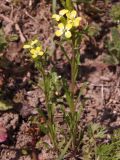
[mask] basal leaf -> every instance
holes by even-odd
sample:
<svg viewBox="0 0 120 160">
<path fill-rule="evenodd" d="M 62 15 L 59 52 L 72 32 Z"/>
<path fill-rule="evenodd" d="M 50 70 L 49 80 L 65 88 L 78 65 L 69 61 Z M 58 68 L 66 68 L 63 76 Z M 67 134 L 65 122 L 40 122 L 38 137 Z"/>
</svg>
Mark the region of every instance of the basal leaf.
<svg viewBox="0 0 120 160">
<path fill-rule="evenodd" d="M 13 108 L 13 106 L 7 102 L 6 101 L 0 100 L 0 111 L 5 111 Z"/>
</svg>

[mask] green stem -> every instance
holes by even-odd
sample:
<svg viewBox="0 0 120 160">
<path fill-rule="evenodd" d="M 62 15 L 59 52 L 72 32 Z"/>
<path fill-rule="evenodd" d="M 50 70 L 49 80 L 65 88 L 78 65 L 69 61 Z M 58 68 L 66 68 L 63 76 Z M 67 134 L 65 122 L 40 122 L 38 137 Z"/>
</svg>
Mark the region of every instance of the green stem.
<svg viewBox="0 0 120 160">
<path fill-rule="evenodd" d="M 46 75 L 43 67 L 41 66 L 40 70 L 43 78 L 44 86 L 45 101 L 48 114 L 48 120 L 47 124 L 49 132 L 49 134 L 51 141 L 53 144 L 55 149 L 58 151 L 57 142 L 56 138 L 56 134 L 53 118 L 53 113 L 51 104 L 49 104 L 49 93 L 47 92 L 49 92 L 47 87 L 48 87 L 46 83 L 47 79 L 47 75 Z"/>
<path fill-rule="evenodd" d="M 48 113 L 48 118 L 50 123 L 52 124 L 53 122 L 53 118 L 52 109 L 49 103 L 49 92 L 47 88 L 48 87 L 46 83 L 47 79 L 47 75 L 46 75 L 43 67 L 41 66 L 40 70 L 43 78 L 44 86 L 44 87 L 45 101 Z"/>
<path fill-rule="evenodd" d="M 72 42 L 73 48 L 73 52 L 71 60 L 71 93 L 73 101 L 73 105 L 72 110 L 74 116 L 75 110 L 74 98 L 74 94 L 76 82 L 75 83 L 76 79 L 75 76 L 76 72 L 75 74 L 76 70 L 75 67 L 76 69 L 76 58 L 75 60 L 76 56 L 75 58 L 76 54 L 75 45 L 75 40 L 73 37 Z"/>
<path fill-rule="evenodd" d="M 52 13 L 55 14 L 56 12 L 56 7 L 57 3 L 56 5 L 56 0 L 52 0 Z"/>
<path fill-rule="evenodd" d="M 76 48 L 75 40 L 73 37 L 72 42 L 73 48 L 73 52 L 71 60 L 71 97 L 73 102 L 71 108 L 71 114 L 72 118 L 71 116 L 73 122 L 72 125 L 71 131 L 72 135 L 73 143 L 72 141 L 72 146 L 75 151 L 76 137 L 76 136 L 77 130 L 76 132 L 77 127 L 76 114 L 76 106 L 74 100 L 74 94 L 76 83 L 76 76 L 77 78 L 76 71 L 76 67 L 78 67 L 76 63 L 77 63 L 76 60 L 76 53 L 77 55 L 76 51 L 75 46 Z"/>
<path fill-rule="evenodd" d="M 73 128 L 71 128 L 72 130 L 73 144 L 72 143 L 73 147 L 74 151 L 75 150 L 76 140 L 77 134 L 77 130 L 78 118 L 75 116 L 77 116 L 76 109 L 76 102 L 74 101 L 75 89 L 76 85 L 76 81 L 78 74 L 78 65 L 79 65 L 77 57 L 78 59 L 79 57 L 79 50 L 78 45 L 79 47 L 79 40 L 76 38 L 75 33 L 72 38 L 73 54 L 72 53 L 71 64 L 71 91 L 72 99 L 73 103 L 71 104 L 73 104 L 71 110 L 71 114 L 73 122 Z"/>
<path fill-rule="evenodd" d="M 68 55 L 67 54 L 67 53 L 62 45 L 61 44 L 61 49 L 63 52 L 69 63 L 70 63 L 70 59 Z"/>
<path fill-rule="evenodd" d="M 72 101 L 73 101 L 71 110 L 72 114 L 73 116 L 75 112 L 74 96 L 75 82 L 74 79 L 74 72 L 75 58 L 73 53 L 73 56 L 71 60 L 71 95 Z"/>
</svg>

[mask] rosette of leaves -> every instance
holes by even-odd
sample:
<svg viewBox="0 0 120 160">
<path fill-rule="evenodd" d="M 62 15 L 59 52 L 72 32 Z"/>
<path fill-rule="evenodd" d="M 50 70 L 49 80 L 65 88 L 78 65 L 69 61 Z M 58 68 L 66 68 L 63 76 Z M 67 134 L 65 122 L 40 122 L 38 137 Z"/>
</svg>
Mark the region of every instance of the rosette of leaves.
<svg viewBox="0 0 120 160">
<path fill-rule="evenodd" d="M 84 135 L 83 140 L 83 148 L 82 146 L 83 159 L 88 160 L 120 160 L 120 129 L 116 129 L 111 136 L 111 137 L 112 138 L 107 140 L 106 138 L 107 136 L 106 130 L 105 128 L 100 126 L 100 125 L 96 123 L 93 123 L 89 125 L 87 131 Z M 107 142 L 103 141 L 106 139 L 106 141 Z"/>
<path fill-rule="evenodd" d="M 84 160 L 93 160 L 95 156 L 95 160 L 97 160 L 96 157 L 97 159 L 96 153 L 97 147 L 97 143 L 98 139 L 101 140 L 104 138 L 105 138 L 105 132 L 106 132 L 105 128 L 100 126 L 100 125 L 96 123 L 92 123 L 88 126 L 87 131 L 84 135 L 83 140 L 83 145 L 82 149 L 83 157 Z"/>
<path fill-rule="evenodd" d="M 88 36 L 92 37 L 95 36 L 99 35 L 99 33 L 101 30 L 100 26 L 96 23 L 92 23 L 88 26 L 87 31 Z"/>
<path fill-rule="evenodd" d="M 113 5 L 110 11 L 110 15 L 113 21 L 117 22 L 120 21 L 120 3 L 116 3 L 118 4 Z"/>
<path fill-rule="evenodd" d="M 98 145 L 96 152 L 97 156 L 97 159 L 102 160 L 120 160 L 120 129 L 118 129 L 114 131 L 111 137 L 111 139 L 109 143 L 106 143 Z"/>
<path fill-rule="evenodd" d="M 108 64 L 115 65 L 119 65 L 120 63 L 120 32 L 119 28 L 113 27 L 111 30 L 111 40 L 108 41 L 107 46 L 108 52 L 109 54 L 107 56 L 106 61 Z"/>
</svg>

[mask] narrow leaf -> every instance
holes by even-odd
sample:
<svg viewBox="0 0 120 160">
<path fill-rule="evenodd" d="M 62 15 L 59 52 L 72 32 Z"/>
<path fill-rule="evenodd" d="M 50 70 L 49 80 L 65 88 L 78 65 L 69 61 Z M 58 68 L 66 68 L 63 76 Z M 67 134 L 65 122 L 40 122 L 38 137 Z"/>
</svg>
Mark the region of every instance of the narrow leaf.
<svg viewBox="0 0 120 160">
<path fill-rule="evenodd" d="M 71 11 L 73 9 L 73 5 L 72 0 L 66 0 L 66 8 Z"/>
<path fill-rule="evenodd" d="M 62 160 L 64 157 L 64 156 L 68 149 L 72 141 L 72 138 L 71 138 L 68 143 L 67 143 L 65 147 L 58 158 L 58 160 Z"/>
</svg>

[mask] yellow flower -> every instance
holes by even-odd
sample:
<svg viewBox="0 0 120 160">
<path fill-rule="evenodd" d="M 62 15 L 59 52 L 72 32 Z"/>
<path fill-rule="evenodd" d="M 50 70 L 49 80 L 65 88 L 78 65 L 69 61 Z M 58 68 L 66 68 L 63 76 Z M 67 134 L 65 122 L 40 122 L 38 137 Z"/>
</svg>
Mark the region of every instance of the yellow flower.
<svg viewBox="0 0 120 160">
<path fill-rule="evenodd" d="M 73 19 L 76 17 L 77 13 L 75 10 L 72 10 L 70 13 L 70 11 L 66 14 L 68 18 L 72 20 Z"/>
<path fill-rule="evenodd" d="M 45 53 L 42 51 L 42 47 L 40 46 L 37 47 L 32 49 L 31 48 L 30 52 L 33 59 L 39 56 L 41 56 Z"/>
<path fill-rule="evenodd" d="M 67 13 L 66 15 L 68 19 L 68 23 L 71 23 L 73 27 L 78 27 L 80 22 L 82 18 L 81 17 L 77 17 L 76 19 L 77 13 L 74 9 L 73 11 Z"/>
<path fill-rule="evenodd" d="M 73 25 L 76 27 L 78 27 L 80 23 L 80 21 L 83 19 L 80 17 L 79 17 L 75 18 L 75 20 L 73 21 Z"/>
<path fill-rule="evenodd" d="M 33 41 L 32 40 L 30 44 L 27 44 L 22 47 L 25 49 L 30 49 L 34 47 L 34 45 L 38 43 L 38 40 L 37 39 Z"/>
<path fill-rule="evenodd" d="M 64 33 L 66 38 L 70 38 L 72 36 L 70 30 L 72 28 L 72 24 L 71 23 L 67 23 L 65 26 L 63 23 L 59 23 L 58 26 L 59 29 L 55 32 L 56 36 L 60 37 L 60 35 L 61 37 Z"/>
<path fill-rule="evenodd" d="M 57 14 L 53 14 L 52 18 L 56 20 L 57 21 L 59 21 L 61 17 L 61 16 Z"/>
<path fill-rule="evenodd" d="M 59 14 L 53 14 L 52 18 L 56 20 L 56 21 L 60 21 L 60 18 L 64 16 L 65 14 L 69 12 L 68 10 L 64 9 L 63 9 L 59 11 Z"/>
<path fill-rule="evenodd" d="M 81 17 L 77 17 L 77 18 L 70 20 L 68 20 L 68 23 L 71 23 L 73 27 L 78 27 L 82 18 Z"/>
<path fill-rule="evenodd" d="M 58 29 L 55 33 L 55 35 L 59 37 L 63 35 L 67 38 L 69 38 L 73 35 L 72 34 L 70 30 L 75 27 L 78 27 L 82 18 L 81 17 L 77 17 L 77 13 L 76 10 L 74 10 L 70 11 L 66 9 L 63 9 L 59 11 L 59 14 L 55 14 L 51 17 L 54 18 L 58 23 L 59 21 L 58 28 Z"/>
<path fill-rule="evenodd" d="M 62 16 L 63 16 L 70 11 L 67 11 L 69 10 L 63 9 L 59 11 L 59 15 Z"/>
</svg>

